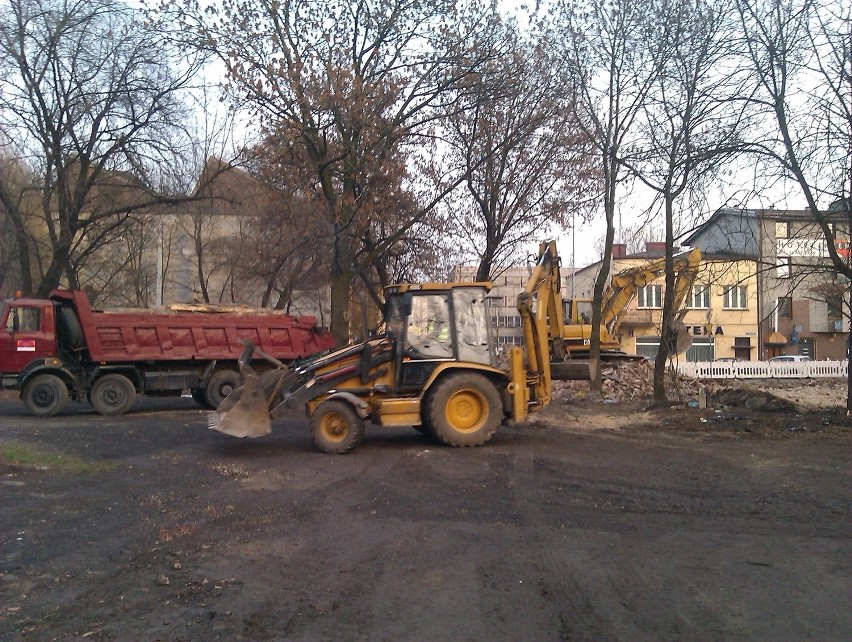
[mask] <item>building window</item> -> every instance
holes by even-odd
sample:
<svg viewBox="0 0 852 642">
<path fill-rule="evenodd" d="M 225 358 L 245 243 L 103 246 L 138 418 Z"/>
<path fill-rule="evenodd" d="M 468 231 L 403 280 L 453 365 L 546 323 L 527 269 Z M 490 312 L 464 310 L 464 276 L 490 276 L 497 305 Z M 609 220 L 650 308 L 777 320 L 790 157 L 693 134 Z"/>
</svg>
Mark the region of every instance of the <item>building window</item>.
<svg viewBox="0 0 852 642">
<path fill-rule="evenodd" d="M 786 318 L 792 318 L 792 297 L 780 297 L 778 300 L 778 316 Z"/>
<path fill-rule="evenodd" d="M 785 222 L 775 221 L 775 234 L 776 238 L 781 239 L 787 239 L 791 238 L 790 222 Z"/>
<path fill-rule="evenodd" d="M 710 288 L 706 285 L 693 286 L 691 296 L 687 303 L 687 307 L 691 309 L 709 309 L 710 305 Z"/>
<path fill-rule="evenodd" d="M 660 337 L 637 337 L 635 349 L 636 355 L 646 358 L 650 360 L 655 360 L 659 350 L 660 342 Z"/>
<path fill-rule="evenodd" d="M 792 268 L 791 257 L 780 256 L 776 258 L 776 274 L 777 278 L 789 278 L 792 272 Z"/>
<path fill-rule="evenodd" d="M 723 308 L 728 309 L 747 309 L 747 288 L 744 286 L 731 286 L 723 289 Z"/>
<path fill-rule="evenodd" d="M 833 239 L 844 239 L 848 238 L 847 226 L 843 224 L 831 223 L 830 226 L 831 234 Z"/>
<path fill-rule="evenodd" d="M 842 318 L 842 298 L 833 296 L 826 299 L 827 307 L 828 319 L 834 320 Z"/>
<path fill-rule="evenodd" d="M 713 360 L 714 356 L 714 345 L 713 338 L 704 338 L 694 337 L 692 343 L 686 352 L 686 362 L 708 362 Z"/>
<path fill-rule="evenodd" d="M 505 315 L 499 315 L 497 316 L 492 316 L 491 319 L 492 326 L 511 328 L 517 328 L 521 327 L 521 317 L 517 315 L 503 316 Z"/>
<path fill-rule="evenodd" d="M 637 308 L 662 308 L 662 285 L 648 285 L 638 289 L 637 296 Z"/>
<path fill-rule="evenodd" d="M 734 337 L 734 354 L 736 358 L 747 361 L 751 359 L 751 337 Z"/>
</svg>

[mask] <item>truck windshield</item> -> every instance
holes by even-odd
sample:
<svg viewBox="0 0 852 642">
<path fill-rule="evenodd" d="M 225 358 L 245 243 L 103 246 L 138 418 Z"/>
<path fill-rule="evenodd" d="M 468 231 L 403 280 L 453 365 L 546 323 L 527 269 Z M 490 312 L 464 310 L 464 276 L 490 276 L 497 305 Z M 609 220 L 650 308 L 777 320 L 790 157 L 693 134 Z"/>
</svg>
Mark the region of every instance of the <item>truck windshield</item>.
<svg viewBox="0 0 852 642">
<path fill-rule="evenodd" d="M 26 331 L 38 331 L 40 328 L 40 317 L 38 308 L 18 306 L 10 305 L 5 324 L 5 329 L 11 332 Z"/>
</svg>

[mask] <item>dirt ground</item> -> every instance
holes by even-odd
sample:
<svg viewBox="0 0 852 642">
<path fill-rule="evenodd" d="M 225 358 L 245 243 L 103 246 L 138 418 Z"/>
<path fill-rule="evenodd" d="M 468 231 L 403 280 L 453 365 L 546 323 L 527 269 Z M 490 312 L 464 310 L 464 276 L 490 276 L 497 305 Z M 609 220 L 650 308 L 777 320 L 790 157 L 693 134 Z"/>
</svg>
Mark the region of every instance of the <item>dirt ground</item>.
<svg viewBox="0 0 852 642">
<path fill-rule="evenodd" d="M 276 422 L 271 436 L 243 442 L 206 429 L 206 416 L 188 399 L 144 401 L 127 417 L 100 417 L 84 406 L 69 406 L 68 413 L 46 420 L 31 419 L 13 396 L 0 397 L 0 640 L 698 640 L 836 640 L 852 638 L 852 612 L 848 607 L 852 549 L 850 538 L 850 424 L 842 410 L 842 384 L 794 383 L 751 384 L 746 391 L 713 390 L 706 410 L 684 404 L 650 411 L 647 399 L 595 401 L 573 389 L 557 391 L 553 404 L 526 426 L 503 426 L 490 444 L 478 449 L 448 449 L 409 429 L 369 428 L 364 443 L 347 456 L 316 453 L 304 417 L 297 413 Z"/>
</svg>

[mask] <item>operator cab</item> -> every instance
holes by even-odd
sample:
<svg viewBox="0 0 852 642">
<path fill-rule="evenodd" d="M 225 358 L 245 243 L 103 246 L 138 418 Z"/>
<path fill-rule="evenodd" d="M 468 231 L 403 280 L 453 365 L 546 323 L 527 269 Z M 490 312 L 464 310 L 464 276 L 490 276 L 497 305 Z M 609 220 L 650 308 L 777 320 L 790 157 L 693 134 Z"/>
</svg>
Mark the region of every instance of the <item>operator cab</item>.
<svg viewBox="0 0 852 642">
<path fill-rule="evenodd" d="M 491 323 L 490 302 L 487 295 L 491 287 L 490 283 L 462 283 L 454 285 L 415 285 L 405 284 L 388 287 L 385 291 L 385 315 L 387 334 L 393 341 L 398 375 L 397 387 L 401 390 L 419 390 L 437 365 L 447 361 L 475 363 L 497 368 L 496 332 Z"/>
</svg>

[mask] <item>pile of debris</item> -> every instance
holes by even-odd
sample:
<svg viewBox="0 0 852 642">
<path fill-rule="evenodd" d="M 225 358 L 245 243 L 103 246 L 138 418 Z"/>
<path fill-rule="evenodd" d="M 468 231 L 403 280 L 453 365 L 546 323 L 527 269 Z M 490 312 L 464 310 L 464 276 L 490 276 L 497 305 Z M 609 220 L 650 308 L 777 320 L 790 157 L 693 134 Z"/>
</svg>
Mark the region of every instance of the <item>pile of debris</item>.
<svg viewBox="0 0 852 642">
<path fill-rule="evenodd" d="M 792 412 L 801 412 L 801 405 L 792 400 L 780 397 L 766 389 L 760 389 L 752 382 L 698 380 L 679 375 L 674 371 L 667 371 L 666 387 L 669 400 L 698 406 L 702 396 L 709 405 L 724 407 L 737 407 L 753 410 Z M 646 360 L 635 360 L 602 365 L 602 397 L 604 401 L 612 402 L 653 400 L 654 363 Z M 568 401 L 585 398 L 589 393 L 589 381 L 553 381 L 553 398 Z"/>
<path fill-rule="evenodd" d="M 602 395 L 604 399 L 612 401 L 626 401 L 648 399 L 653 397 L 654 362 L 642 359 L 602 364 Z M 667 380 L 666 385 L 670 399 L 686 401 L 698 398 L 703 388 L 708 398 L 723 387 L 715 383 L 688 378 L 668 370 L 666 374 Z M 567 399 L 583 397 L 588 394 L 589 381 L 559 381 L 553 383 L 553 393 L 555 398 Z"/>
</svg>

